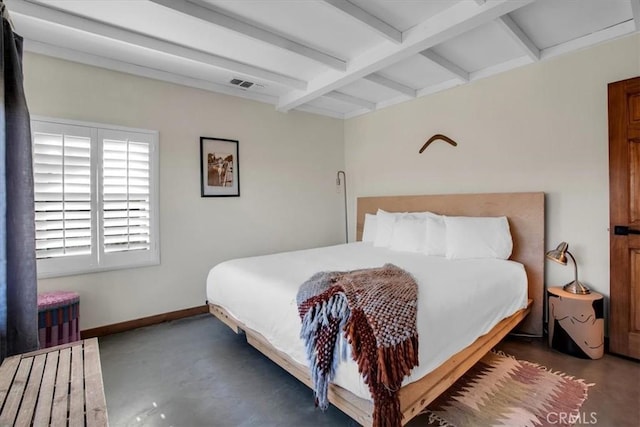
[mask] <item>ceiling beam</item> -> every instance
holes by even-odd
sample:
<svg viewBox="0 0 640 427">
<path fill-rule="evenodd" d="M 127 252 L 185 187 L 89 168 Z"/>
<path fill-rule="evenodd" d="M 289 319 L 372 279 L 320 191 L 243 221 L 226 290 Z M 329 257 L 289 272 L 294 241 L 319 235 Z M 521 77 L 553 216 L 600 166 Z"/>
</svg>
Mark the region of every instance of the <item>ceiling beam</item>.
<svg viewBox="0 0 640 427">
<path fill-rule="evenodd" d="M 338 119 L 345 119 L 345 115 L 343 113 L 320 107 L 315 106 L 313 105 L 305 104 L 298 107 L 296 107 L 295 111 L 300 111 L 315 114 L 326 116 Z"/>
<path fill-rule="evenodd" d="M 346 0 L 322 0 L 326 3 L 331 5 L 357 20 L 363 23 L 387 39 L 397 44 L 402 43 L 402 33 L 398 30 L 361 8 Z"/>
<path fill-rule="evenodd" d="M 347 103 L 365 108 L 371 111 L 376 110 L 376 104 L 372 102 L 356 97 L 336 91 L 332 91 L 324 95 L 325 97 L 333 99 Z"/>
<path fill-rule="evenodd" d="M 457 86 L 462 85 L 458 78 L 455 78 L 420 89 L 417 94 L 419 98 L 420 97 L 426 96 L 431 94 L 440 92 Z"/>
<path fill-rule="evenodd" d="M 469 82 L 469 72 L 468 72 L 452 62 L 436 53 L 436 52 L 430 49 L 420 52 L 421 55 L 457 77 L 464 82 Z"/>
<path fill-rule="evenodd" d="M 416 90 L 410 87 L 387 78 L 379 74 L 374 73 L 364 77 L 367 80 L 407 96 L 414 98 L 416 97 Z"/>
<path fill-rule="evenodd" d="M 534 0 L 513 1 L 509 0 L 496 0 L 487 3 L 479 8 L 474 2 L 463 1 L 456 3 L 451 7 L 403 33 L 403 43 L 399 45 L 386 43 L 350 60 L 347 72 L 341 72 L 334 70 L 330 70 L 310 82 L 307 90 L 295 90 L 281 97 L 278 110 L 287 111 L 318 97 L 419 53 L 436 45 L 496 19 L 501 16 L 533 2 Z"/>
<path fill-rule="evenodd" d="M 635 29 L 640 32 L 640 0 L 631 0 L 631 5 L 633 17 L 635 24 Z"/>
<path fill-rule="evenodd" d="M 257 92 L 247 91 L 224 85 L 170 72 L 166 72 L 140 65 L 125 62 L 57 46 L 25 38 L 24 43 L 25 51 L 63 59 L 70 61 L 129 74 L 172 83 L 180 85 L 208 91 L 261 102 L 273 105 L 277 105 L 278 97 Z M 306 104 L 295 108 L 297 110 L 330 117 L 344 120 L 345 114 L 335 111 Z"/>
<path fill-rule="evenodd" d="M 142 47 L 147 49 L 204 64 L 218 68 L 276 83 L 299 90 L 305 90 L 307 82 L 278 73 L 266 70 L 213 54 L 194 49 L 106 24 L 90 19 L 66 13 L 49 7 L 20 0 L 10 0 L 9 6 L 12 14 L 17 14 L 45 21 L 76 30 L 118 41 L 129 45 Z"/>
<path fill-rule="evenodd" d="M 254 100 L 274 105 L 277 104 L 277 96 L 251 91 L 240 90 L 235 87 L 228 86 L 180 74 L 158 70 L 144 66 L 83 52 L 33 40 L 25 39 L 24 47 L 26 51 L 79 63 L 129 74 L 172 83 L 213 92 Z"/>
<path fill-rule="evenodd" d="M 520 27 L 516 23 L 509 15 L 504 15 L 497 20 L 497 22 L 512 39 L 524 49 L 527 54 L 534 62 L 540 60 L 540 50 Z"/>
<path fill-rule="evenodd" d="M 470 73 L 470 81 L 474 81 L 521 67 L 527 65 L 531 64 L 531 59 L 525 56 L 521 56 L 519 57 L 486 67 L 482 69 Z"/>
<path fill-rule="evenodd" d="M 227 15 L 214 9 L 213 6 L 204 7 L 185 0 L 149 0 L 152 2 L 188 16 L 193 17 L 240 34 L 289 51 L 330 67 L 337 70 L 346 71 L 346 61 L 320 51 L 284 37 L 277 34 L 236 18 Z"/>
</svg>

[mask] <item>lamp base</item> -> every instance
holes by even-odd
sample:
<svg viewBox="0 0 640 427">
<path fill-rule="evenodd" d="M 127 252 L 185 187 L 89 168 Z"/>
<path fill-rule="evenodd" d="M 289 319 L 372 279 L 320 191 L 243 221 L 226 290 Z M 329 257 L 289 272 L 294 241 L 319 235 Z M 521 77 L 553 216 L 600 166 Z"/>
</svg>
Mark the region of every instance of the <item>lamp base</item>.
<svg viewBox="0 0 640 427">
<path fill-rule="evenodd" d="M 588 288 L 580 282 L 578 281 L 573 281 L 569 283 L 565 285 L 564 284 L 563 290 L 569 293 L 582 295 L 586 295 L 591 293 L 590 289 Z"/>
</svg>

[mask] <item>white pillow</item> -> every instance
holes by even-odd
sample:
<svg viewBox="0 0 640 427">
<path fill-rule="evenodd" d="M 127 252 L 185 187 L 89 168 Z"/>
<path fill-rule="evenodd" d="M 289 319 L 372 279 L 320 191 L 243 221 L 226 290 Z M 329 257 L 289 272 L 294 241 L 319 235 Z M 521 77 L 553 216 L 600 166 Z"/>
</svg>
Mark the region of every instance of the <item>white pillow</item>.
<svg viewBox="0 0 640 427">
<path fill-rule="evenodd" d="M 403 214 L 386 212 L 385 210 L 378 209 L 376 217 L 377 217 L 376 234 L 374 242 L 374 247 L 389 247 L 392 239 L 394 226 L 397 218 Z"/>
<path fill-rule="evenodd" d="M 446 227 L 446 238 L 447 244 L 446 257 L 450 259 L 479 258 L 488 258 L 509 259 L 513 248 L 513 244 L 507 217 L 449 217 L 445 216 L 444 220 Z"/>
<path fill-rule="evenodd" d="M 365 216 L 364 227 L 362 237 L 362 242 L 368 242 L 372 243 L 375 241 L 377 228 L 377 216 L 373 214 L 366 213 Z"/>
<path fill-rule="evenodd" d="M 425 237 L 424 244 L 421 251 L 426 255 L 431 256 L 445 256 L 447 247 L 446 232 L 444 217 L 430 212 L 425 212 Z"/>
<path fill-rule="evenodd" d="M 418 216 L 409 214 L 399 217 L 395 222 L 390 245 L 391 250 L 411 252 L 421 252 L 425 242 L 426 231 L 425 224 L 426 220 L 424 216 Z"/>
</svg>

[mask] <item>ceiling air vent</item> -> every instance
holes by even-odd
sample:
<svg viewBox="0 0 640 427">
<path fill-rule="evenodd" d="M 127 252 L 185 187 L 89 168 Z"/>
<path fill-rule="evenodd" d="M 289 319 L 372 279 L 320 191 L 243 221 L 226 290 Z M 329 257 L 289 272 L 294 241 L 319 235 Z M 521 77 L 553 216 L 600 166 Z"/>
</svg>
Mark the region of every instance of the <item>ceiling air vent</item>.
<svg viewBox="0 0 640 427">
<path fill-rule="evenodd" d="M 251 87 L 255 84 L 253 82 L 240 80 L 241 79 L 235 79 L 235 78 L 229 81 L 233 85 L 235 85 L 246 89 Z"/>
</svg>

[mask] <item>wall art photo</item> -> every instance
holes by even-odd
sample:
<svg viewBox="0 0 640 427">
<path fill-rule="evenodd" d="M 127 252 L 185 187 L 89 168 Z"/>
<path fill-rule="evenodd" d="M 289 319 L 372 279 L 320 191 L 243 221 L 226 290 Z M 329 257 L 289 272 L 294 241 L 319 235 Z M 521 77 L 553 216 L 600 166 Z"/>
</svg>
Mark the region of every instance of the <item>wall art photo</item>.
<svg viewBox="0 0 640 427">
<path fill-rule="evenodd" d="M 239 178 L 239 142 L 235 140 L 206 137 L 200 137 L 201 186 L 201 197 L 228 197 L 240 195 Z"/>
</svg>

